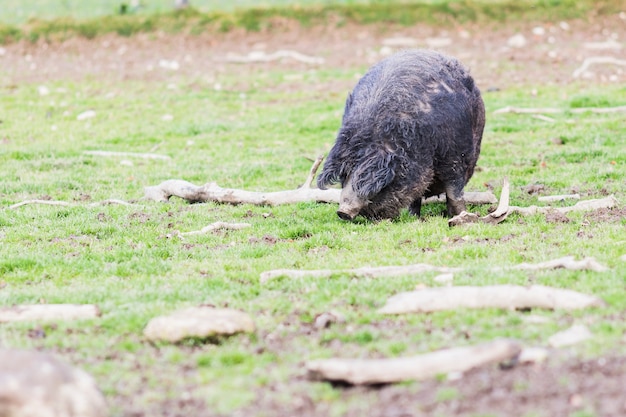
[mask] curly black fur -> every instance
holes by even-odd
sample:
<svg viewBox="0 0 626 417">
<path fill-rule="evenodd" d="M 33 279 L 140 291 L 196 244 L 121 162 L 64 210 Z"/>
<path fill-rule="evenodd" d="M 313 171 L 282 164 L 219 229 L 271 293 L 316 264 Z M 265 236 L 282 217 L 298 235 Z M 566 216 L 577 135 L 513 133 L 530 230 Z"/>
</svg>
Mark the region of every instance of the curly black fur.
<svg viewBox="0 0 626 417">
<path fill-rule="evenodd" d="M 358 83 L 347 99 L 341 126 L 335 144 L 329 154 L 323 170 L 316 181 L 322 190 L 329 184 L 340 182 L 343 188 L 349 180 L 357 197 L 366 203 L 359 214 L 371 219 L 395 218 L 401 209 L 409 206 L 412 213 L 419 215 L 422 197 L 447 192 L 449 214 L 454 215 L 464 209 L 463 188 L 472 175 L 479 155 L 485 117 L 484 105 L 480 93 L 468 71 L 455 59 L 433 51 L 415 50 L 398 53 L 373 66 Z"/>
</svg>

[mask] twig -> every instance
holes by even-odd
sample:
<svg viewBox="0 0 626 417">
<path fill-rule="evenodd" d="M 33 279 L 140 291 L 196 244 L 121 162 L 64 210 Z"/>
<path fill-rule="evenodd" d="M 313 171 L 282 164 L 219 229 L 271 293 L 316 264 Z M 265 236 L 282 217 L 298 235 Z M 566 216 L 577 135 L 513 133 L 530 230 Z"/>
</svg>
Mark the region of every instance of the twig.
<svg viewBox="0 0 626 417">
<path fill-rule="evenodd" d="M 320 57 L 316 57 L 305 55 L 295 51 L 287 50 L 280 50 L 269 54 L 263 51 L 252 51 L 245 56 L 229 53 L 226 58 L 226 61 L 236 63 L 270 62 L 284 58 L 289 58 L 301 62 L 309 64 L 322 64 L 326 61 Z"/>
<path fill-rule="evenodd" d="M 452 273 L 461 271 L 461 268 L 439 267 L 426 264 L 412 264 L 414 265 L 398 266 L 364 267 L 355 269 L 331 270 L 332 269 L 314 270 L 297 270 L 281 269 L 266 271 L 260 274 L 260 282 L 264 283 L 272 279 L 283 276 L 299 279 L 302 278 L 330 278 L 334 275 L 347 275 L 355 277 L 372 278 L 417 275 L 427 272 Z"/>
<path fill-rule="evenodd" d="M 526 287 L 511 285 L 495 285 L 481 287 L 467 286 L 428 288 L 417 291 L 399 293 L 389 298 L 384 306 L 377 311 L 382 314 L 392 314 L 419 313 L 452 310 L 463 308 L 473 309 L 486 308 L 514 309 L 535 308 L 572 310 L 605 305 L 603 301 L 596 297 L 565 289 L 559 289 L 537 285 Z"/>
<path fill-rule="evenodd" d="M 392 383 L 407 380 L 422 380 L 453 372 L 464 372 L 477 367 L 489 364 L 510 361 L 517 357 L 521 351 L 521 345 L 515 340 L 497 340 L 492 342 L 474 346 L 446 349 L 415 356 L 402 358 L 374 359 L 342 359 L 338 358 L 309 361 L 306 366 L 310 378 L 320 380 L 341 381 L 353 384 L 375 384 Z"/>
<path fill-rule="evenodd" d="M 553 123 L 556 121 L 555 119 L 541 114 L 537 114 L 532 116 L 533 118 L 544 121 L 549 123 Z"/>
<path fill-rule="evenodd" d="M 205 234 L 213 231 L 223 229 L 234 230 L 238 230 L 252 226 L 247 223 L 234 223 L 220 222 L 216 222 L 207 226 L 206 226 L 199 230 L 180 233 L 179 232 L 178 236 L 187 236 Z"/>
<path fill-rule="evenodd" d="M 604 272 L 609 270 L 608 268 L 598 262 L 592 257 L 585 258 L 580 261 L 576 261 L 572 255 L 560 258 L 535 264 L 522 263 L 511 267 L 495 267 L 491 269 L 495 271 L 510 269 L 515 270 L 524 270 L 531 271 L 557 269 L 578 270 L 588 270 L 596 272 Z"/>
<path fill-rule="evenodd" d="M 260 278 L 260 283 L 265 283 L 270 280 L 279 277 L 286 277 L 294 279 L 311 278 L 330 278 L 334 275 L 347 275 L 357 277 L 363 277 L 374 278 L 419 275 L 426 272 L 453 273 L 460 272 L 464 268 L 454 267 L 443 267 L 424 264 L 412 264 L 414 265 L 398 266 L 364 267 L 353 269 L 345 269 L 333 270 L 329 269 L 315 270 L 302 270 L 280 269 L 272 270 L 261 273 Z M 575 261 L 573 257 L 564 257 L 558 259 L 537 264 L 522 264 L 506 267 L 495 267 L 488 269 L 493 271 L 510 270 L 520 269 L 525 270 L 535 270 L 565 268 L 565 269 L 580 270 L 586 269 L 600 272 L 608 269 L 591 258 L 586 258 L 581 261 Z"/>
<path fill-rule="evenodd" d="M 558 202 L 563 201 L 567 199 L 579 200 L 581 195 L 577 194 L 563 194 L 565 195 L 560 195 L 542 196 L 538 197 L 538 201 L 543 202 Z"/>
<path fill-rule="evenodd" d="M 107 157 L 119 157 L 117 156 L 126 157 L 130 157 L 146 159 L 150 159 L 171 160 L 171 157 L 166 155 L 151 153 L 143 153 L 123 152 L 107 151 L 97 150 L 92 151 L 84 151 L 83 154 L 87 155 Z"/>
<path fill-rule="evenodd" d="M 588 211 L 606 208 L 615 208 L 618 204 L 618 200 L 612 195 L 604 198 L 579 201 L 574 206 L 562 207 L 544 207 L 532 206 L 524 207 L 510 206 L 509 208 L 510 212 L 518 213 L 524 215 L 533 215 L 538 213 L 545 214 L 554 211 L 564 214 L 575 211 Z"/>
<path fill-rule="evenodd" d="M 10 209 L 15 209 L 25 205 L 36 204 L 48 205 L 63 206 L 70 206 L 73 204 L 68 202 L 63 201 L 47 200 L 33 199 L 35 200 L 26 200 L 12 205 L 7 208 Z"/>
<path fill-rule="evenodd" d="M 622 60 L 609 56 L 598 56 L 594 57 L 591 57 L 584 60 L 582 65 L 572 73 L 573 78 L 577 78 L 581 76 L 591 65 L 598 64 L 611 64 L 621 66 L 626 66 L 626 60 Z"/>
<path fill-rule="evenodd" d="M 509 106 L 493 111 L 494 114 L 512 113 L 519 114 L 531 114 L 554 113 L 563 113 L 567 112 L 576 114 L 589 112 L 594 113 L 611 113 L 626 112 L 626 106 L 608 107 L 589 107 L 565 109 L 555 108 L 523 108 L 511 106 Z"/>
<path fill-rule="evenodd" d="M 70 206 L 68 207 L 81 206 L 77 203 L 72 203 L 64 201 L 50 200 L 43 200 L 35 199 L 33 200 L 26 200 L 12 205 L 7 208 L 10 209 L 14 209 L 18 208 L 22 206 L 33 204 L 51 205 L 60 206 Z M 117 204 L 127 206 L 133 206 L 135 205 L 122 200 L 114 199 L 102 200 L 104 201 L 90 203 L 85 206 L 89 207 L 93 207 L 103 205 Z"/>
<path fill-rule="evenodd" d="M 313 164 L 306 179 L 304 183 L 300 188 L 310 189 L 312 188 L 311 186 L 315 178 L 316 173 L 324 158 L 324 155 L 319 155 L 316 159 Z"/>
</svg>

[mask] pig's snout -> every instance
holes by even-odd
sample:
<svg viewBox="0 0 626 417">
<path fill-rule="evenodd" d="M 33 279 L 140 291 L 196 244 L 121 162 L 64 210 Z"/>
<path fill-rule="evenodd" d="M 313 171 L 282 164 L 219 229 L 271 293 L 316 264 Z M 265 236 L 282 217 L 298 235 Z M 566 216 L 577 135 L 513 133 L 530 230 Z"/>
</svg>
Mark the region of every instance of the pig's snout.
<svg viewBox="0 0 626 417">
<path fill-rule="evenodd" d="M 359 213 L 363 207 L 367 205 L 367 200 L 358 196 L 354 190 L 350 179 L 347 180 L 341 192 L 339 208 L 337 212 L 338 216 L 343 220 L 352 221 Z"/>
<path fill-rule="evenodd" d="M 340 208 L 337 212 L 337 214 L 341 219 L 346 221 L 350 221 L 354 220 L 354 219 L 358 213 L 358 210 L 355 214 L 354 210 L 349 211 L 347 210 L 343 210 Z"/>
</svg>

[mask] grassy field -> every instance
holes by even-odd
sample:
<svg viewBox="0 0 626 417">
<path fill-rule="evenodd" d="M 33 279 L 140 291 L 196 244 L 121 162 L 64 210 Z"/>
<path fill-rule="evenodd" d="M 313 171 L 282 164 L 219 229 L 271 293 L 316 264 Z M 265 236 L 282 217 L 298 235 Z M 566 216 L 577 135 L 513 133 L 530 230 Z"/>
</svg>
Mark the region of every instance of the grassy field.
<svg viewBox="0 0 626 417">
<path fill-rule="evenodd" d="M 576 108 L 626 105 L 626 86 L 615 84 L 572 83 L 566 86 L 513 86 L 485 93 L 487 123 L 477 171 L 465 190 L 500 192 L 502 178 L 510 178 L 512 205 L 542 205 L 526 190 L 532 185 L 542 195 L 579 193 L 584 200 L 613 194 L 620 202 L 620 210 L 568 214 L 569 221 L 551 220 L 544 215 L 510 217 L 498 226 L 474 225 L 449 229 L 442 204 L 424 206 L 420 220 L 405 213 L 396 221 L 346 223 L 337 218 L 335 205 L 309 203 L 272 207 L 190 204 L 175 198 L 168 204 L 143 201 L 143 188 L 174 177 L 201 184 L 212 180 L 225 187 L 265 191 L 297 188 L 304 180 L 314 158 L 330 149 L 340 122 L 347 90 L 321 91 L 315 86 L 330 82 L 351 86 L 362 68 L 328 68 L 301 72 L 300 85 L 285 92 L 284 83 L 294 74 L 277 66 L 265 72 L 222 76 L 219 89 L 182 78 L 175 83 L 95 80 L 0 84 L 0 306 L 28 303 L 96 303 L 103 315 L 95 321 L 1 324 L 0 346 L 53 351 L 94 375 L 116 416 L 196 415 L 275 415 L 276 406 L 287 410 L 305 394 L 329 416 L 366 408 L 377 399 L 375 390 L 346 400 L 340 387 L 304 379 L 304 360 L 328 357 L 395 357 L 511 336 L 530 346 L 546 345 L 547 337 L 576 323 L 587 324 L 594 338 L 567 351 L 574 356 L 625 355 L 626 218 L 623 209 L 626 198 L 626 126 L 621 113 L 572 113 Z M 545 323 L 530 323 L 525 312 L 490 309 L 385 317 L 375 312 L 390 295 L 422 285 L 439 286 L 433 273 L 389 279 L 357 278 L 339 273 L 331 279 L 277 279 L 261 285 L 259 273 L 272 269 L 352 268 L 416 263 L 465 268 L 454 276 L 454 285 L 542 284 L 594 294 L 608 302 L 605 307 L 584 311 L 532 311 L 531 315 L 545 317 Z M 257 327 L 255 334 L 235 336 L 215 343 L 150 344 L 141 334 L 150 318 L 200 303 L 237 308 L 252 315 Z M 492 267 L 545 261 L 569 255 L 580 259 L 590 255 L 609 268 L 607 273 L 555 270 L 538 272 L 492 271 Z M 544 121 L 529 115 L 493 114 L 494 110 L 513 104 L 520 107 L 557 107 L 565 110 Z M 251 223 L 251 228 L 178 238 L 175 233 L 196 230 L 216 221 Z M 161 153 L 172 160 L 153 160 L 85 155 L 90 150 Z M 311 325 L 317 314 L 335 311 L 346 319 L 322 330 Z M 75 203 L 68 207 L 26 205 L 10 211 L 7 207 L 28 199 L 52 199 Z M 112 198 L 134 202 L 134 206 L 88 204 Z M 442 403 L 456 399 L 458 394 L 444 387 L 437 395 Z M 95 117 L 79 121 L 76 116 L 93 109 Z M 402 388 L 417 392 L 421 383 L 405 383 Z M 488 206 L 474 206 L 470 210 L 486 215 Z M 211 407 L 208 414 L 197 412 L 206 403 Z M 165 414 L 170 407 L 182 410 L 180 414 Z M 545 415 L 539 405 L 535 416 Z"/>
<path fill-rule="evenodd" d="M 93 81 L 47 85 L 51 93 L 42 97 L 36 84 L 4 88 L 2 98 L 1 190 L 0 303 L 98 303 L 104 315 L 98 320 L 44 325 L 45 338 L 32 338 L 34 324 L 3 324 L 0 337 L 4 346 L 43 348 L 63 352 L 96 376 L 118 415 L 122 415 L 125 397 L 136 396 L 134 406 L 150 409 L 154 395 L 176 398 L 185 389 L 225 413 L 250 405 L 258 393 L 271 386 L 284 386 L 301 372 L 301 360 L 332 356 L 394 356 L 505 337 L 517 338 L 530 345 L 544 344 L 547 337 L 571 323 L 582 321 L 591 328 L 595 339 L 579 347 L 580 354 L 623 353 L 622 335 L 626 328 L 619 315 L 625 308 L 623 263 L 625 218 L 569 214 L 570 223 L 547 222 L 545 216 L 511 217 L 503 225 L 448 228 L 442 205 L 428 206 L 421 221 L 406 214 L 396 221 L 344 223 L 337 218 L 334 205 L 308 203 L 274 208 L 207 204 L 190 205 L 177 199 L 168 204 L 141 201 L 143 187 L 177 177 L 201 184 L 210 180 L 225 186 L 259 190 L 293 189 L 303 181 L 313 157 L 328 150 L 339 124 L 344 96 L 306 90 L 288 94 L 274 91 L 271 86 L 285 74 L 277 71 L 249 91 L 237 91 L 226 81 L 221 91 L 201 90 L 182 84 L 175 90 L 139 82 L 120 84 Z M 543 194 L 580 193 L 585 199 L 613 194 L 621 201 L 626 200 L 623 179 L 626 174 L 625 127 L 619 114 L 556 114 L 554 124 L 520 115 L 490 115 L 493 110 L 514 102 L 523 107 L 532 100 L 522 89 L 484 94 L 489 115 L 479 169 L 466 189 L 483 190 L 490 183 L 497 193 L 505 175 L 512 181 L 512 204 L 527 205 L 537 203 L 522 187 L 531 184 L 544 184 Z M 564 287 L 601 296 L 609 306 L 586 312 L 536 312 L 549 319 L 547 324 L 529 326 L 518 312 L 488 310 L 384 318 L 375 312 L 389 295 L 424 284 L 432 287 L 435 273 L 391 279 L 357 279 L 340 275 L 328 280 L 277 280 L 261 286 L 258 274 L 274 268 L 318 269 L 422 263 L 468 268 L 455 276 L 455 284 L 534 283 Z M 200 303 L 234 307 L 254 315 L 258 329 L 255 335 L 234 337 L 216 345 L 153 346 L 142 339 L 142 330 L 150 317 Z M 625 87 L 602 87 L 585 90 L 573 86 L 567 89 L 543 89 L 532 105 L 568 108 L 624 104 Z M 547 260 L 567 255 L 593 256 L 612 270 L 605 273 L 562 271 L 536 272 L 486 272 L 489 267 Z M 156 151 L 173 157 L 171 161 L 133 160 L 130 167 L 116 158 L 100 158 L 82 154 L 95 149 L 136 152 Z M 172 232 L 196 230 L 217 220 L 251 223 L 250 229 L 177 239 Z M 347 320 L 309 336 L 303 330 L 317 314 L 336 309 Z M 311 396 L 339 412 L 346 406 L 329 385 L 310 383 Z M 9 204 L 39 197 L 79 203 L 76 207 L 26 206 L 8 211 Z M 135 206 L 85 206 L 110 197 L 137 202 Z M 350 80 L 354 72 L 332 71 L 309 76 Z M 95 118 L 79 121 L 75 117 L 88 108 L 97 112 Z M 180 369 L 188 369 L 185 382 L 179 380 Z M 471 207 L 484 214 L 487 207 Z M 424 327 L 433 329 L 424 337 Z"/>
</svg>

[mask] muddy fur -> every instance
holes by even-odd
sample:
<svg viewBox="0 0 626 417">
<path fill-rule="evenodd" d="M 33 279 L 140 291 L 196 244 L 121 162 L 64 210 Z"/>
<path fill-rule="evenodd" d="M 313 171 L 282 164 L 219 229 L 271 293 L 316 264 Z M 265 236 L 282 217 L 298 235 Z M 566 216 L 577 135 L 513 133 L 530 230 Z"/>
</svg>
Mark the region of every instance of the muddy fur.
<svg viewBox="0 0 626 417">
<path fill-rule="evenodd" d="M 413 214 L 419 215 L 421 198 L 446 192 L 448 199 L 448 211 L 451 216 L 464 209 L 463 188 L 472 176 L 479 154 L 485 118 L 484 106 L 480 93 L 468 71 L 455 59 L 432 51 L 414 50 L 395 54 L 372 67 L 358 83 L 347 99 L 341 126 L 335 143 L 329 154 L 323 170 L 316 181 L 322 190 L 331 183 L 341 183 L 343 189 L 350 180 L 352 197 L 360 201 L 359 214 L 371 219 L 396 218 L 402 209 L 408 207 Z"/>
</svg>

